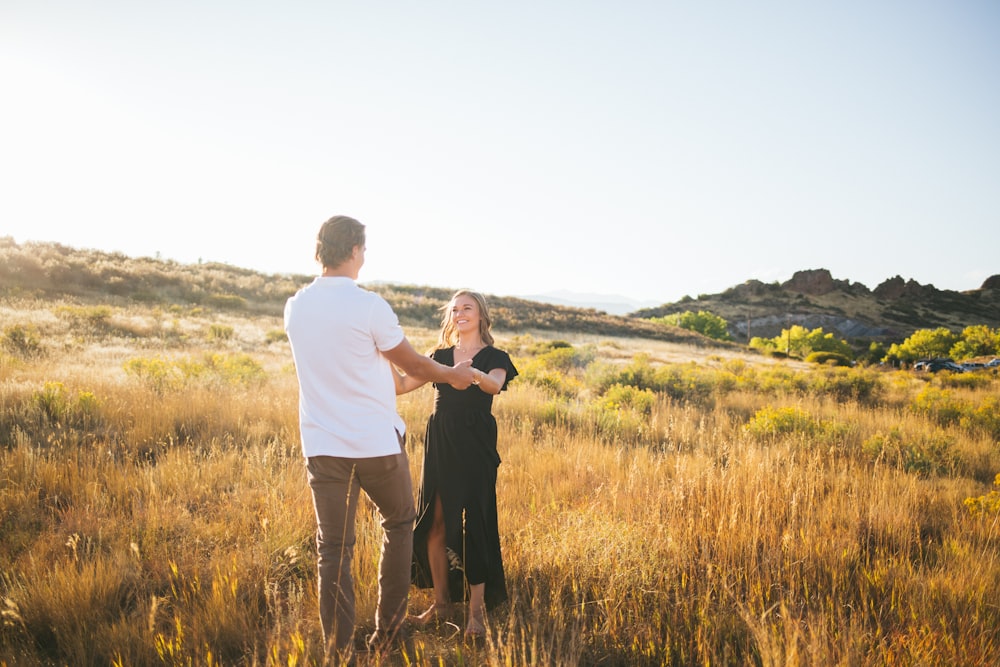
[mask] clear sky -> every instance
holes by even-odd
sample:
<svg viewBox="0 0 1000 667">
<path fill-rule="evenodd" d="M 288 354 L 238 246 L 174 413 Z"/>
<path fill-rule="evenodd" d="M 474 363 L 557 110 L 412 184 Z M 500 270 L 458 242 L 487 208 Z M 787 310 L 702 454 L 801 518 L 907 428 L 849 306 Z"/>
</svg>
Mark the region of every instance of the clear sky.
<svg viewBox="0 0 1000 667">
<path fill-rule="evenodd" d="M 517 296 L 561 289 L 663 302 L 724 290 L 747 280 L 784 281 L 799 269 L 827 268 L 838 278 L 874 287 L 895 274 L 943 289 L 972 290 L 1000 269 L 1000 4 L 994 0 L 663 1 L 392 1 L 0 0 L 0 236 L 195 262 L 216 261 L 269 272 L 315 274 L 314 239 L 321 222 L 337 213 L 352 215 L 368 226 L 368 252 L 361 282 L 384 280 Z"/>
</svg>

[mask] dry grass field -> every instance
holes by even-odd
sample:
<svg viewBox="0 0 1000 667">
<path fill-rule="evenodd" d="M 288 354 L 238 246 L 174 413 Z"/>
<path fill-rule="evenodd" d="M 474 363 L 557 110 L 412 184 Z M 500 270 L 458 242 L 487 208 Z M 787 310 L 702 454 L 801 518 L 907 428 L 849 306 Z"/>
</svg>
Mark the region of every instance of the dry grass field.
<svg viewBox="0 0 1000 667">
<path fill-rule="evenodd" d="M 447 665 L 1000 665 L 1000 489 L 993 484 L 1000 469 L 1000 380 L 993 371 L 957 376 L 814 367 L 742 353 L 649 340 L 500 331 L 497 344 L 511 352 L 522 374 L 494 404 L 500 427 L 499 511 L 511 603 L 490 617 L 487 641 L 469 645 L 450 625 L 414 635 L 411 645 L 381 661 L 362 653 L 357 664 Z M 324 665 L 315 596 L 314 521 L 298 442 L 295 374 L 278 317 L 183 307 L 108 306 L 8 297 L 0 301 L 0 665 Z M 379 535 L 372 509 L 364 505 L 356 550 L 360 636 L 371 630 Z M 422 425 L 432 407 L 430 388 L 400 399 L 414 476 L 420 471 Z M 407 328 L 418 350 L 432 344 L 433 330 Z M 430 592 L 413 589 L 410 609 L 424 609 Z"/>
</svg>

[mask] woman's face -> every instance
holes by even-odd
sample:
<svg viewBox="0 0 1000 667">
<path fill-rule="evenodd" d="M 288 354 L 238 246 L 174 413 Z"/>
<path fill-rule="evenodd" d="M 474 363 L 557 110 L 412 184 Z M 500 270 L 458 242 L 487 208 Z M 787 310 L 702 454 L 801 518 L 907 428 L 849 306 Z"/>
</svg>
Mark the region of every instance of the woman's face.
<svg viewBox="0 0 1000 667">
<path fill-rule="evenodd" d="M 479 330 L 480 316 L 478 304 L 472 297 L 465 295 L 461 295 L 452 300 L 451 315 L 451 321 L 454 327 L 461 333 L 471 333 Z"/>
</svg>

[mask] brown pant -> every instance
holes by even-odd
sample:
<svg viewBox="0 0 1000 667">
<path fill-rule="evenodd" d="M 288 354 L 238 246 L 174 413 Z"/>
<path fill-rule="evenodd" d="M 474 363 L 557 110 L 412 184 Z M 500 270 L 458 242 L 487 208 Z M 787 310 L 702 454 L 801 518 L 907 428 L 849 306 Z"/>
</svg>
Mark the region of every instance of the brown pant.
<svg viewBox="0 0 1000 667">
<path fill-rule="evenodd" d="M 355 619 L 355 596 L 351 569 L 355 540 L 355 518 L 360 488 L 364 490 L 382 516 L 383 536 L 378 584 L 379 594 L 376 616 L 376 633 L 386 638 L 396 631 L 405 619 L 410 580 L 415 511 L 408 459 L 400 439 L 400 454 L 387 456 L 356 459 L 322 456 L 310 457 L 307 461 L 308 480 L 312 492 L 317 521 L 319 608 L 325 644 L 345 657 L 352 647 Z"/>
</svg>

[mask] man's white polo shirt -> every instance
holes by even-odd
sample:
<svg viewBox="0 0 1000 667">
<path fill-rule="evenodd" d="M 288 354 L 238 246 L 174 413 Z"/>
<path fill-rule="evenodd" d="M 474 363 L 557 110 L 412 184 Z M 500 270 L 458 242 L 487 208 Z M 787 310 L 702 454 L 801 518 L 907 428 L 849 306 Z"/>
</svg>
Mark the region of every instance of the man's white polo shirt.
<svg viewBox="0 0 1000 667">
<path fill-rule="evenodd" d="M 387 302 L 376 294 L 363 289 L 348 277 L 319 277 L 288 299 L 283 315 L 299 382 L 299 413 L 302 449 L 306 457 L 322 455 L 351 458 L 375 457 L 400 453 L 397 433 L 404 434 L 405 425 L 396 410 L 396 397 L 391 365 L 380 351 L 393 349 L 405 339 L 396 316 Z"/>
</svg>

